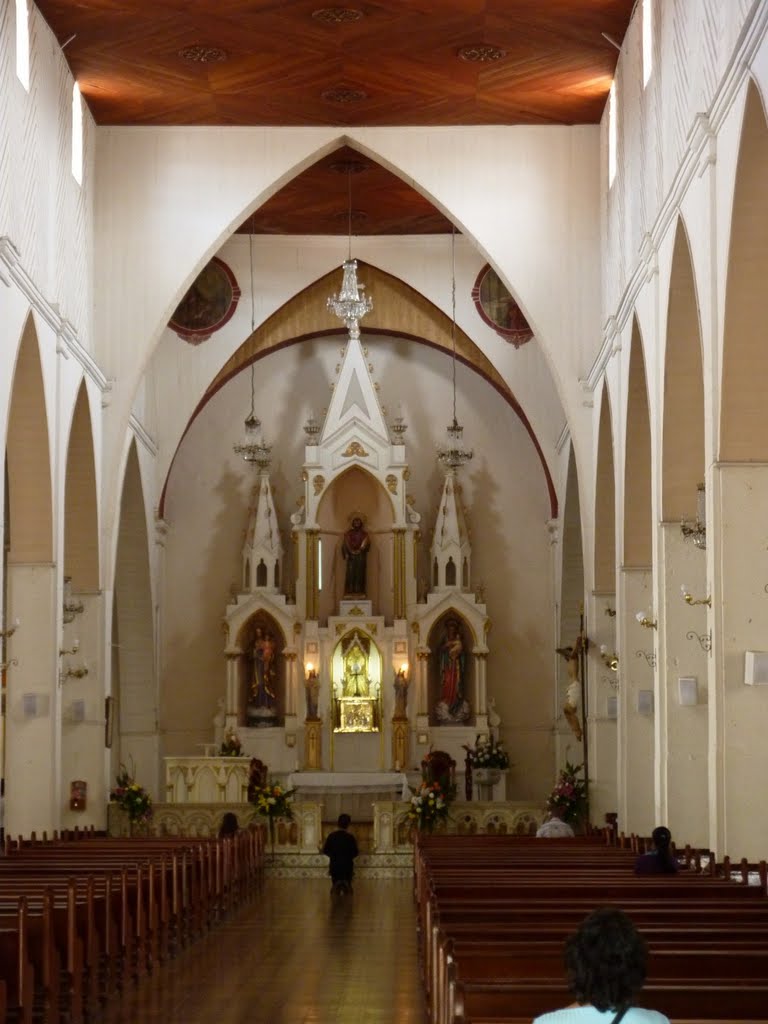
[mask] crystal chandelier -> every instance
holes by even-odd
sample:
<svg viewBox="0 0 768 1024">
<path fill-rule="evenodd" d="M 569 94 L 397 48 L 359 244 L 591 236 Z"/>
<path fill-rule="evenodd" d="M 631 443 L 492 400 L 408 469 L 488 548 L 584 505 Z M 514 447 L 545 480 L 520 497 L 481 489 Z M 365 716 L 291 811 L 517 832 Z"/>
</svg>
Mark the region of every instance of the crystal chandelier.
<svg viewBox="0 0 768 1024">
<path fill-rule="evenodd" d="M 463 442 L 463 426 L 457 421 L 456 410 L 456 304 L 455 263 L 455 226 L 452 230 L 451 252 L 452 262 L 452 292 L 451 296 L 452 308 L 451 336 L 452 346 L 452 385 L 453 413 L 452 422 L 447 428 L 448 441 L 443 447 L 438 447 L 437 456 L 439 461 L 447 470 L 454 471 L 472 459 L 474 450 L 465 448 Z"/>
<path fill-rule="evenodd" d="M 251 398 L 250 411 L 244 422 L 244 434 L 241 440 L 232 445 L 234 452 L 242 457 L 245 461 L 255 465 L 261 470 L 265 470 L 270 466 L 272 455 L 272 446 L 266 443 L 261 432 L 261 422 L 255 414 L 255 363 L 252 361 L 250 382 L 251 388 Z M 255 307 L 254 284 L 253 249 L 253 231 L 251 226 L 249 237 L 250 275 L 251 293 L 251 337 L 255 330 Z"/>
<path fill-rule="evenodd" d="M 371 311 L 373 303 L 370 296 L 363 296 L 364 286 L 357 281 L 357 261 L 352 259 L 351 252 L 352 218 L 351 169 L 348 173 L 348 255 L 342 266 L 343 274 L 342 286 L 338 294 L 327 299 L 327 308 L 344 322 L 352 339 L 359 339 L 360 335 L 359 320 Z"/>
</svg>

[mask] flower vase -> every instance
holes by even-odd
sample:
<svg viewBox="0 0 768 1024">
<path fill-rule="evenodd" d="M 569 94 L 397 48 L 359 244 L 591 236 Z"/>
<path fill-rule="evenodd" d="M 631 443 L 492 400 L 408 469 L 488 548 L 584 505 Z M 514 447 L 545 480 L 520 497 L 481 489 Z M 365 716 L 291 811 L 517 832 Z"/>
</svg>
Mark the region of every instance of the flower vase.
<svg viewBox="0 0 768 1024">
<path fill-rule="evenodd" d="M 497 768 L 476 768 L 472 774 L 477 786 L 478 799 L 482 801 L 493 801 L 493 788 L 501 780 L 501 769 Z"/>
<path fill-rule="evenodd" d="M 269 832 L 271 856 L 271 861 L 275 862 L 275 819 L 270 815 L 268 819 L 269 825 Z"/>
</svg>

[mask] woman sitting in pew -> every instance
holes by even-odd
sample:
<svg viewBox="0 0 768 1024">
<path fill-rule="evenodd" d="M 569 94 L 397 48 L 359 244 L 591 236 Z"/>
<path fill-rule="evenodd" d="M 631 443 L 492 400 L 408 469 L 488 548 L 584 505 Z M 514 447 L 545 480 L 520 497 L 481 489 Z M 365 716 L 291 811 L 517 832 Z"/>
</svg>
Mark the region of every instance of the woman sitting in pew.
<svg viewBox="0 0 768 1024">
<path fill-rule="evenodd" d="M 670 1024 L 668 1018 L 657 1012 L 632 1006 L 632 1002 L 643 986 L 646 975 L 646 946 L 631 920 L 620 909 L 607 907 L 596 910 L 585 919 L 578 931 L 566 941 L 565 960 L 569 987 L 576 1000 L 570 1007 L 536 1017 L 534 1024 L 617 1024 Z"/>
<path fill-rule="evenodd" d="M 671 833 L 667 827 L 659 826 L 652 832 L 653 851 L 638 856 L 635 862 L 635 873 L 639 875 L 654 874 L 673 874 L 678 872 L 678 865 L 671 851 Z"/>
</svg>

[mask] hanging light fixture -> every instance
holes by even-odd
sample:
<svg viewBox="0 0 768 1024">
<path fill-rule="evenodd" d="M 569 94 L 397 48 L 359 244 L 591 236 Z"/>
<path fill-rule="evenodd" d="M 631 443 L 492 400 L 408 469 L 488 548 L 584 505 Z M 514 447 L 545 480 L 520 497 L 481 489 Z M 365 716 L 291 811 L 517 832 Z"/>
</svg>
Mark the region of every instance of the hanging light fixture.
<svg viewBox="0 0 768 1024">
<path fill-rule="evenodd" d="M 357 261 L 351 258 L 352 217 L 352 193 L 351 189 L 352 169 L 348 171 L 348 255 L 342 266 L 343 273 L 342 286 L 338 294 L 327 299 L 327 308 L 343 321 L 349 332 L 350 338 L 359 339 L 360 335 L 359 320 L 371 311 L 373 303 L 370 296 L 363 296 L 364 286 L 357 281 Z"/>
<path fill-rule="evenodd" d="M 233 449 L 236 454 L 241 455 L 244 461 L 251 463 L 264 470 L 269 467 L 272 457 L 272 446 L 264 441 L 261 431 L 261 422 L 255 413 L 255 362 L 252 361 L 250 370 L 251 400 L 250 411 L 244 422 L 244 435 L 242 439 L 234 444 Z M 254 277 L 253 244 L 253 219 L 249 235 L 250 281 L 251 291 L 251 337 L 255 330 L 255 300 Z"/>
<path fill-rule="evenodd" d="M 451 244 L 452 272 L 452 285 L 451 302 L 452 310 L 451 331 L 452 353 L 452 405 L 453 413 L 452 422 L 447 428 L 448 439 L 446 445 L 438 448 L 437 456 L 439 461 L 447 470 L 454 471 L 472 459 L 474 450 L 465 448 L 463 442 L 463 426 L 459 424 L 456 414 L 456 303 L 455 260 L 455 228 L 453 226 Z"/>
</svg>

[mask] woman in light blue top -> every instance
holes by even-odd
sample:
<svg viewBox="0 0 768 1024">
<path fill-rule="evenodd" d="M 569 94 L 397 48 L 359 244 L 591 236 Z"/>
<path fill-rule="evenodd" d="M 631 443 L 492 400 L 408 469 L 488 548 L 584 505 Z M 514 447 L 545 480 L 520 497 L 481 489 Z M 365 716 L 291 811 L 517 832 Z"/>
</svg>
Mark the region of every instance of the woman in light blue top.
<svg viewBox="0 0 768 1024">
<path fill-rule="evenodd" d="M 601 908 L 589 915 L 576 933 L 567 940 L 565 954 L 568 982 L 576 1002 L 569 1007 L 537 1017 L 533 1024 L 619 1024 L 670 1024 L 668 1018 L 657 1012 L 632 1006 L 632 1001 L 644 984 L 646 975 L 646 946 L 631 920 L 618 908 Z"/>
</svg>

